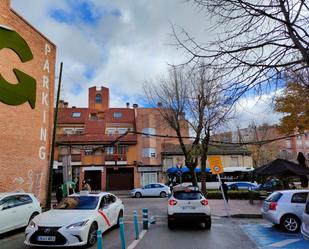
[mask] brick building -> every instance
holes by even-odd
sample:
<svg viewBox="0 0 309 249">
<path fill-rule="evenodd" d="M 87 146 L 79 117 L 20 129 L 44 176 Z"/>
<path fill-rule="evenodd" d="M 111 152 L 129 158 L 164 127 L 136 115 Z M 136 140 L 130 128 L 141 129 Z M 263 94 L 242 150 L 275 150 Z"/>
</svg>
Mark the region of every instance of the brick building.
<svg viewBox="0 0 309 249">
<path fill-rule="evenodd" d="M 121 135 L 128 131 L 135 132 L 135 131 L 150 134 L 166 134 L 170 135 L 174 133 L 165 123 L 157 108 L 140 108 L 136 103 L 131 107 L 128 102 L 124 108 L 111 108 L 109 104 L 109 89 L 104 87 L 99 88 L 93 87 L 89 89 L 87 108 L 68 107 L 68 103 L 61 101 L 58 118 L 56 160 L 54 165 L 55 171 L 55 177 L 54 186 L 61 184 L 63 172 L 63 168 L 67 166 L 69 160 L 69 178 L 74 179 L 79 182 L 80 189 L 84 180 L 90 180 L 90 184 L 93 189 L 100 190 L 114 190 L 129 189 L 143 185 L 148 183 L 162 180 L 162 160 L 161 155 L 162 147 L 166 142 L 173 143 L 177 143 L 178 139 L 170 139 L 159 137 L 140 135 L 134 133 L 130 133 L 120 138 L 118 142 L 114 143 Z M 188 129 L 183 131 L 184 136 L 188 136 Z"/>
<path fill-rule="evenodd" d="M 0 148 L 1 152 L 0 157 L 0 192 L 9 191 L 21 190 L 35 193 L 39 198 L 41 202 L 45 201 L 47 187 L 48 167 L 49 163 L 51 138 L 53 123 L 54 84 L 55 66 L 56 46 L 42 34 L 32 26 L 17 13 L 11 9 L 9 0 L 0 0 L 0 37 L 2 48 L 0 51 L 0 71 L 1 75 L 0 84 Z"/>
</svg>

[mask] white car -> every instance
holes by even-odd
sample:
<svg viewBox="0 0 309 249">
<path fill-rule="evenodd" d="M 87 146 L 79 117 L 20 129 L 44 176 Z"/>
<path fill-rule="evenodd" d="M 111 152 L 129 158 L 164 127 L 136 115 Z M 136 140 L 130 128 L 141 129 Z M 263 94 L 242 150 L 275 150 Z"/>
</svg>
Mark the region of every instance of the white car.
<svg viewBox="0 0 309 249">
<path fill-rule="evenodd" d="M 172 194 L 168 201 L 168 227 L 173 228 L 176 222 L 179 221 L 202 223 L 204 223 L 204 229 L 211 229 L 211 214 L 208 200 L 202 194 L 197 187 L 174 187 Z"/>
<path fill-rule="evenodd" d="M 169 187 L 161 183 L 153 183 L 151 184 L 146 185 L 142 188 L 137 188 L 132 190 L 130 194 L 132 198 L 133 197 L 140 198 L 140 197 L 147 196 L 156 196 L 164 198 L 168 196 L 171 192 Z"/>
<path fill-rule="evenodd" d="M 32 218 L 41 213 L 41 209 L 40 204 L 36 197 L 30 193 L 18 193 L 0 193 L 0 218 L 1 222 L 0 229 L 0 234 L 19 228 L 27 226 Z"/>
<path fill-rule="evenodd" d="M 104 192 L 93 194 L 87 192 L 87 191 L 83 191 L 79 194 L 74 194 L 67 197 L 57 205 L 54 209 L 41 214 L 35 217 L 26 228 L 24 244 L 34 246 L 57 247 L 70 246 L 77 246 L 86 245 L 91 246 L 96 243 L 96 235 L 98 228 L 102 233 L 111 227 L 119 225 L 119 220 L 123 215 L 124 206 L 121 200 L 111 193 Z"/>
<path fill-rule="evenodd" d="M 306 202 L 306 204 L 305 209 L 302 217 L 303 219 L 302 225 L 301 228 L 301 232 L 305 239 L 309 240 L 309 195 Z"/>
<path fill-rule="evenodd" d="M 290 233 L 299 232 L 301 226 L 302 220 L 302 215 L 305 209 L 305 205 L 309 190 L 284 190 L 280 191 L 273 192 L 270 196 L 268 196 L 265 200 L 261 211 L 263 218 L 275 224 L 279 224 L 285 231 Z"/>
</svg>

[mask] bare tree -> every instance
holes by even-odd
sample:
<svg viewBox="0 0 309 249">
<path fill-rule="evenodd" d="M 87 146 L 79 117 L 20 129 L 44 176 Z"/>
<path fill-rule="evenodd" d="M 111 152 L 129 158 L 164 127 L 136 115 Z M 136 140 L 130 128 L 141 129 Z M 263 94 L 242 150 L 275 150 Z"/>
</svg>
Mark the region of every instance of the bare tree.
<svg viewBox="0 0 309 249">
<path fill-rule="evenodd" d="M 309 67 L 309 37 L 308 33 L 309 27 L 309 8 L 308 1 L 304 0 L 186 0 L 194 4 L 212 18 L 215 22 L 213 29 L 216 33 L 213 35 L 218 38 L 207 43 L 196 40 L 188 33 L 184 29 L 173 27 L 174 36 L 176 40 L 176 44 L 189 53 L 189 59 L 187 63 L 200 60 L 200 59 L 207 60 L 206 66 L 220 70 L 220 77 L 225 84 L 224 88 L 227 89 L 236 96 L 235 101 L 246 92 L 253 89 L 259 93 L 268 89 L 265 86 L 271 87 L 267 90 L 274 90 L 282 78 L 282 74 L 287 70 L 297 71 Z"/>
<path fill-rule="evenodd" d="M 201 161 L 202 191 L 206 193 L 205 175 L 208 147 L 210 140 L 210 132 L 225 122 L 231 110 L 230 99 L 223 94 L 218 83 L 212 79 L 212 74 L 209 73 L 204 65 L 187 70 L 182 68 L 177 68 L 173 66 L 170 72 L 169 77 L 165 79 L 161 79 L 159 84 L 148 84 L 145 88 L 146 95 L 149 101 L 154 105 L 159 102 L 161 103 L 159 110 L 164 119 L 172 129 L 176 132 L 182 152 L 185 158 L 185 164 L 189 169 L 192 176 L 192 184 L 197 187 L 197 182 L 195 170 L 198 164 L 199 158 Z M 187 144 L 182 134 L 182 128 L 185 123 L 189 125 L 194 134 L 194 140 Z"/>
</svg>

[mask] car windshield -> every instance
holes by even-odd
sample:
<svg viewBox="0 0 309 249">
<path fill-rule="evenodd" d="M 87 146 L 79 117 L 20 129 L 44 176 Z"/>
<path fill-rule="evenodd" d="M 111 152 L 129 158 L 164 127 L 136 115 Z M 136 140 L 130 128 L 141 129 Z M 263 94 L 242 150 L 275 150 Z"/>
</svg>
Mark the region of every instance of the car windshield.
<svg viewBox="0 0 309 249">
<path fill-rule="evenodd" d="M 58 204 L 55 208 L 56 209 L 68 209 L 73 210 L 71 209 L 80 210 L 88 210 L 95 209 L 98 203 L 99 199 L 99 197 L 95 196 L 70 196 L 68 197 L 67 197 Z"/>
<path fill-rule="evenodd" d="M 277 192 L 275 192 L 273 193 L 265 199 L 265 201 L 272 202 L 276 202 L 281 198 L 282 194 L 283 193 Z"/>
<path fill-rule="evenodd" d="M 176 193 L 175 191 L 173 195 L 175 199 L 182 200 L 198 200 L 202 198 L 202 196 L 200 192 L 198 191 L 192 191 L 188 192 L 184 191 L 177 191 Z"/>
</svg>

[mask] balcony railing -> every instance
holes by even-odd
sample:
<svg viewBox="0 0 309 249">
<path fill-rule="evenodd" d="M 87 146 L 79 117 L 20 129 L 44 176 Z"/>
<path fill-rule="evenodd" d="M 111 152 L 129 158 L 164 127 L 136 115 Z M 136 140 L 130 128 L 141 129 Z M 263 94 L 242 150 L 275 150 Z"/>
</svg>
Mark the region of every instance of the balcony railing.
<svg viewBox="0 0 309 249">
<path fill-rule="evenodd" d="M 72 154 L 71 157 L 71 162 L 80 162 L 81 160 L 81 154 Z M 64 160 L 62 160 L 64 156 L 65 155 L 59 155 L 58 162 L 62 162 Z"/>
<path fill-rule="evenodd" d="M 127 155 L 125 154 L 118 154 L 117 156 L 113 154 L 108 154 L 106 155 L 105 156 L 105 161 L 115 161 L 116 158 L 117 160 L 118 161 L 127 161 Z"/>
</svg>

